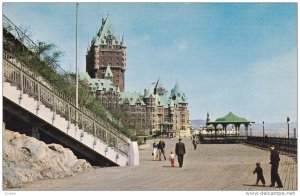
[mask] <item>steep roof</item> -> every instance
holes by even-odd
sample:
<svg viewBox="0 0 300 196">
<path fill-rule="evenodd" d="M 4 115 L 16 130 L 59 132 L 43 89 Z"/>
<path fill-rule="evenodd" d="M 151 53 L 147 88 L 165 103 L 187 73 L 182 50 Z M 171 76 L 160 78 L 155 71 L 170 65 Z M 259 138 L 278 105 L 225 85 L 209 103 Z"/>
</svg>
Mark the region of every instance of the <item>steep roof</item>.
<svg viewBox="0 0 300 196">
<path fill-rule="evenodd" d="M 145 105 L 145 104 L 142 99 L 142 97 L 139 93 L 133 92 L 121 92 L 120 95 L 119 99 L 119 103 L 122 105 L 128 103 L 130 104 L 128 105 L 134 105 L 138 103 L 142 104 L 140 105 Z"/>
<path fill-rule="evenodd" d="M 110 36 L 112 37 L 112 45 L 117 45 L 124 46 L 123 43 L 123 35 L 122 37 L 118 34 L 116 33 L 114 28 L 111 22 L 109 16 L 108 18 L 108 15 L 106 19 L 102 19 L 102 23 L 100 28 L 96 36 L 92 40 L 92 45 L 98 45 L 96 46 L 103 45 L 107 45 L 107 37 Z"/>
<path fill-rule="evenodd" d="M 79 74 L 79 78 L 80 80 L 84 80 L 89 81 L 91 78 L 87 72 L 84 72 Z"/>
<path fill-rule="evenodd" d="M 99 90 L 101 91 L 105 89 L 106 90 L 111 90 L 116 91 L 118 90 L 114 84 L 113 84 L 111 80 L 107 79 L 103 79 L 91 78 L 90 77 L 87 72 L 80 74 L 80 80 L 84 80 L 88 82 L 89 86 L 91 87 L 91 91 L 94 92 Z"/>
<path fill-rule="evenodd" d="M 172 99 L 177 103 L 187 103 L 187 99 L 185 95 L 185 93 L 183 93 L 183 92 L 180 88 L 178 84 L 178 82 L 176 82 L 176 83 L 172 90 L 171 91 L 171 96 L 170 94 L 171 99 Z"/>
<path fill-rule="evenodd" d="M 162 95 L 164 96 L 158 96 L 156 100 L 156 102 L 157 106 L 161 106 L 165 108 L 168 108 L 174 105 L 174 103 L 173 101 L 173 105 L 170 104 L 172 104 L 171 100 L 167 94 Z"/>
<path fill-rule="evenodd" d="M 154 87 L 151 85 L 148 89 L 147 91 L 146 89 L 146 94 L 143 96 L 146 98 L 155 97 L 154 92 Z"/>
<path fill-rule="evenodd" d="M 113 75 L 109 64 L 106 69 L 105 76 L 105 78 L 109 77 L 113 77 Z"/>
<path fill-rule="evenodd" d="M 176 96 L 180 97 L 182 93 L 182 92 L 178 84 L 178 82 L 176 82 L 176 83 L 172 90 L 171 91 L 171 97 L 175 95 Z"/>
<path fill-rule="evenodd" d="M 251 122 L 246 119 L 235 115 L 231 112 L 229 112 L 226 116 L 216 119 L 215 122 L 219 122 L 232 123 L 236 123 L 234 122 L 239 123 L 244 122 L 248 123 Z"/>
</svg>

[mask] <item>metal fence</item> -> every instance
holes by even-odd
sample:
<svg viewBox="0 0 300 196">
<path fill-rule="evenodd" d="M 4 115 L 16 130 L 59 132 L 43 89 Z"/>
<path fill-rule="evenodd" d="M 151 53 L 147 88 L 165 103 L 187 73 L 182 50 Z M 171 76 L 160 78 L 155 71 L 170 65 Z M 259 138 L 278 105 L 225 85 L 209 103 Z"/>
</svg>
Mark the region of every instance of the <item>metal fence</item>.
<svg viewBox="0 0 300 196">
<path fill-rule="evenodd" d="M 297 139 L 295 138 L 290 138 L 272 137 L 262 137 L 252 136 L 248 136 L 246 141 L 245 139 L 245 143 L 247 144 L 257 146 L 263 148 L 268 148 L 272 145 L 274 145 L 277 149 L 278 150 L 286 154 L 294 156 L 297 156 Z"/>
</svg>

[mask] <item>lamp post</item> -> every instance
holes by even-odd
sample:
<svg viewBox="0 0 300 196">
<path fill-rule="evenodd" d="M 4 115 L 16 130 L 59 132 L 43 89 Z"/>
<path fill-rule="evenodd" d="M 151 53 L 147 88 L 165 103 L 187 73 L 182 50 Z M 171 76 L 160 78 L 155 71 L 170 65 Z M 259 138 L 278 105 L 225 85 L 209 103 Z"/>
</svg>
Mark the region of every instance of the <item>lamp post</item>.
<svg viewBox="0 0 300 196">
<path fill-rule="evenodd" d="M 265 134 L 264 133 L 264 123 L 266 122 L 262 121 L 263 127 L 263 138 Z"/>
<path fill-rule="evenodd" d="M 288 140 L 289 138 L 289 127 L 290 119 L 291 118 L 287 117 L 287 121 L 288 129 Z"/>
<path fill-rule="evenodd" d="M 78 37 L 78 29 L 77 31 L 78 27 L 78 3 L 76 3 L 76 48 L 75 46 L 76 50 L 76 58 L 75 56 L 76 60 L 76 108 L 78 108 L 78 68 L 77 57 L 77 53 Z"/>
</svg>

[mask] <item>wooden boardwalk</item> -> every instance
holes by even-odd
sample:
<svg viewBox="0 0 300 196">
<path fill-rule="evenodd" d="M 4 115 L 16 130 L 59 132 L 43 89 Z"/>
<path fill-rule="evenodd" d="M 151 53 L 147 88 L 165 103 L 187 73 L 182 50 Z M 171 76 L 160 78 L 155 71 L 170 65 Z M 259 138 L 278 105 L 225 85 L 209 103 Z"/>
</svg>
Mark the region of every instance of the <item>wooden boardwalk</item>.
<svg viewBox="0 0 300 196">
<path fill-rule="evenodd" d="M 293 191 L 297 190 L 297 164 L 295 160 L 285 155 L 280 155 L 281 159 L 279 169 L 279 173 L 284 186 L 283 188 L 278 188 L 268 187 L 270 183 L 270 167 L 269 162 L 270 152 L 241 144 L 199 144 L 196 151 L 194 150 L 190 139 L 184 139 L 183 141 L 186 145 L 187 152 L 184 158 L 184 163 L 183 168 L 179 168 L 176 160 L 176 168 L 170 168 L 170 161 L 153 161 L 151 154 L 151 144 L 142 146 L 140 150 L 140 165 L 135 167 L 126 167 L 96 168 L 74 176 L 61 179 L 45 180 L 25 185 L 21 188 L 12 190 L 41 190 L 45 191 L 54 190 L 65 190 L 98 191 L 102 191 L 106 190 L 113 191 L 141 190 L 146 191 L 153 191 L 162 190 L 172 191 L 176 190 L 195 191 L 221 191 L 225 190 L 236 191 L 273 191 L 286 190 Z M 255 168 L 255 163 L 259 161 L 263 169 L 267 187 L 260 186 L 254 186 L 257 177 L 252 173 Z M 166 139 L 166 150 L 167 154 L 174 149 L 177 138 Z"/>
</svg>

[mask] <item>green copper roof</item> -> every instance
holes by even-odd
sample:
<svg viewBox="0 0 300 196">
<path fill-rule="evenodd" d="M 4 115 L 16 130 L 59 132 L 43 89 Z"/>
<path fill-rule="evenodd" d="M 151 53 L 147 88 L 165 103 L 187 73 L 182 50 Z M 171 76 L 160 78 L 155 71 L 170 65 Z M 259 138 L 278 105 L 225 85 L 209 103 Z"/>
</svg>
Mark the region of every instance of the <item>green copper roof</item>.
<svg viewBox="0 0 300 196">
<path fill-rule="evenodd" d="M 171 91 L 171 93 L 170 97 L 177 103 L 187 103 L 187 99 L 185 95 L 185 93 L 183 93 L 179 86 L 177 82 L 176 83 L 174 87 Z"/>
<path fill-rule="evenodd" d="M 146 98 L 150 98 L 150 97 L 154 98 L 155 97 L 154 92 L 154 88 L 151 88 L 154 86 L 150 87 L 148 88 L 150 89 L 146 90 L 146 94 L 143 96 Z"/>
<path fill-rule="evenodd" d="M 87 72 L 80 74 L 80 80 L 84 80 L 88 82 L 88 83 L 91 88 L 91 92 L 95 92 L 99 90 L 101 91 L 104 90 L 111 90 L 116 91 L 118 90 L 114 84 L 113 84 L 111 80 L 107 79 L 103 79 L 91 78 L 90 77 Z"/>
<path fill-rule="evenodd" d="M 80 80 L 84 80 L 89 81 L 91 78 L 87 72 L 84 72 L 79 74 L 79 78 Z"/>
<path fill-rule="evenodd" d="M 161 106 L 165 108 L 167 108 L 171 107 L 171 100 L 167 94 L 162 95 L 164 96 L 159 96 L 157 97 L 156 102 L 157 106 Z M 174 106 L 174 103 L 173 104 Z"/>
<path fill-rule="evenodd" d="M 182 94 L 182 92 L 177 82 L 176 83 L 174 87 L 171 91 L 171 97 L 175 95 L 175 96 L 180 97 Z"/>
<path fill-rule="evenodd" d="M 108 65 L 106 69 L 105 76 L 105 78 L 109 77 L 113 77 L 113 76 L 110 66 Z"/>
<path fill-rule="evenodd" d="M 216 122 L 234 122 L 232 123 L 237 122 L 251 122 L 246 119 L 235 115 L 231 112 L 225 116 L 221 118 L 216 119 L 215 123 Z"/>
<path fill-rule="evenodd" d="M 119 102 L 122 106 L 123 105 L 127 103 L 130 105 L 134 105 L 138 103 L 138 104 L 145 105 L 144 101 L 143 103 L 143 99 L 142 97 L 139 93 L 133 92 L 122 92 L 120 93 Z"/>
<path fill-rule="evenodd" d="M 107 19 L 102 19 L 102 23 L 100 28 L 96 36 L 92 40 L 92 45 L 97 45 L 95 46 L 103 45 L 107 45 L 107 39 L 110 35 L 112 39 L 112 45 L 117 45 L 124 46 L 123 41 L 123 35 L 122 37 L 118 34 L 116 33 L 112 24 L 109 17 L 105 18 Z"/>
</svg>

